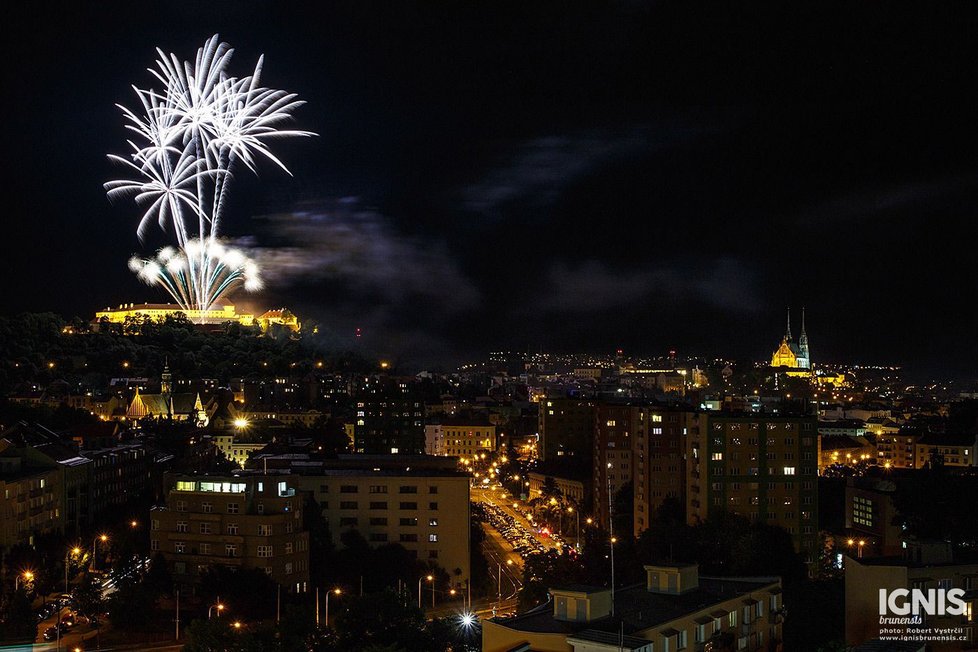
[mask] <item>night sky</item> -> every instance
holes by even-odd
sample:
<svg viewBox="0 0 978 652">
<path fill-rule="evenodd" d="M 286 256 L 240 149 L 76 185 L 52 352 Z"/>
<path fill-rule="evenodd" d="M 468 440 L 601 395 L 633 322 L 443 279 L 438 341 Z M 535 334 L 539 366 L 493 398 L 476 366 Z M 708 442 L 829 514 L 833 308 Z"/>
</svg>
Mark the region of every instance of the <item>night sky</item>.
<svg viewBox="0 0 978 652">
<path fill-rule="evenodd" d="M 737 2 L 295 3 L 280 1 L 21 3 L 4 9 L 4 238 L 3 313 L 47 310 L 86 317 L 109 304 L 163 300 L 162 292 L 142 286 L 126 268 L 127 257 L 165 244 L 163 233 L 141 245 L 134 234 L 139 212 L 131 203 L 109 204 L 100 185 L 120 173 L 104 156 L 123 152 L 125 135 L 115 103 L 136 104 L 130 85 L 147 87 L 156 45 L 187 58 L 215 31 L 237 49 L 231 72 L 244 76 L 264 52 L 264 83 L 296 92 L 309 103 L 298 111 L 296 124 L 321 136 L 276 145 L 294 178 L 266 164 L 258 178 L 240 175 L 232 189 L 228 234 L 250 244 L 266 265 L 268 289 L 236 298 L 257 307 L 284 305 L 319 322 L 344 347 L 361 326 L 365 348 L 417 364 L 451 363 L 499 349 L 698 354 L 767 359 L 784 331 L 784 309 L 806 306 L 813 357 L 818 362 L 902 363 L 918 374 L 974 377 L 978 368 L 976 243 L 978 206 L 978 7 L 917 5 L 917 14 L 885 2 L 755 4 Z"/>
</svg>

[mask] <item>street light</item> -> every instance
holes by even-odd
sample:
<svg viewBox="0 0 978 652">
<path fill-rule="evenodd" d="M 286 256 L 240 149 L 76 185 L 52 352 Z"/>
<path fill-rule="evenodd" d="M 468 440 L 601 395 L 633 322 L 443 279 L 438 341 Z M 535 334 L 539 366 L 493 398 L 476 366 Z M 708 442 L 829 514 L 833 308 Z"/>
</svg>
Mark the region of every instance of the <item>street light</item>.
<svg viewBox="0 0 978 652">
<path fill-rule="evenodd" d="M 859 540 L 858 543 L 858 558 L 862 558 L 863 556 L 863 548 L 866 542 L 863 540 Z"/>
<path fill-rule="evenodd" d="M 497 565 L 497 601 L 501 602 L 501 568 L 502 564 L 500 561 Z M 511 566 L 513 563 L 512 559 L 506 559 L 506 566 Z"/>
<path fill-rule="evenodd" d="M 325 612 L 325 622 L 327 629 L 329 626 L 329 601 L 330 593 L 337 595 L 341 594 L 341 588 L 335 588 L 331 591 L 326 591 Z"/>
<path fill-rule="evenodd" d="M 225 608 L 225 605 L 219 601 L 218 602 L 210 606 L 208 610 L 208 619 L 212 618 L 212 613 L 215 608 L 217 610 L 219 617 L 221 613 Z"/>
<path fill-rule="evenodd" d="M 435 586 L 434 577 L 431 575 L 427 575 L 426 578 L 427 581 L 431 582 L 432 600 L 432 608 L 436 607 L 435 606 Z"/>
<path fill-rule="evenodd" d="M 76 556 L 80 554 L 81 550 L 78 546 L 66 551 L 65 564 L 65 593 L 68 594 L 68 576 L 69 556 L 74 555 Z"/>
<path fill-rule="evenodd" d="M 108 536 L 104 533 L 100 535 L 93 538 L 92 559 L 92 566 L 91 570 L 94 572 L 96 570 L 97 562 L 97 543 L 99 542 L 106 543 L 108 540 Z"/>
<path fill-rule="evenodd" d="M 15 581 L 15 591 L 20 589 L 20 581 L 22 577 L 25 582 L 29 582 L 33 580 L 34 574 L 30 571 L 24 571 L 23 573 L 16 576 Z"/>
</svg>

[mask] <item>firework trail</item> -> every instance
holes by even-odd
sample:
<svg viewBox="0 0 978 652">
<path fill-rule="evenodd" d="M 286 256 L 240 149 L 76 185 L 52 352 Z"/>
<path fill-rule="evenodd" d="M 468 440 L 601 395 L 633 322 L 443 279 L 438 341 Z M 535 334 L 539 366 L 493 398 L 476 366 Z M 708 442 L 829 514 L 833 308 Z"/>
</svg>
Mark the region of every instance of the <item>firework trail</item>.
<svg viewBox="0 0 978 652">
<path fill-rule="evenodd" d="M 253 73 L 240 79 L 226 74 L 234 49 L 214 35 L 198 50 L 195 62 L 181 62 L 177 56 L 157 49 L 159 59 L 149 71 L 162 86 L 162 90 L 133 88 L 141 106 L 137 112 L 119 105 L 131 135 L 129 156 L 109 155 L 109 159 L 126 167 L 136 178 L 111 181 L 103 185 L 110 200 L 130 196 L 143 210 L 136 232 L 141 242 L 154 223 L 175 237 L 177 247 L 164 247 L 152 258 L 133 257 L 128 265 L 146 284 L 162 286 L 184 310 L 203 310 L 240 286 L 252 291 L 261 288 L 257 265 L 239 250 L 228 248 L 218 240 L 226 195 L 236 166 L 255 172 L 257 159 L 266 158 L 291 175 L 287 168 L 270 150 L 267 142 L 275 138 L 316 135 L 311 132 L 282 128 L 303 103 L 294 93 L 260 86 L 263 57 L 259 58 Z"/>
</svg>

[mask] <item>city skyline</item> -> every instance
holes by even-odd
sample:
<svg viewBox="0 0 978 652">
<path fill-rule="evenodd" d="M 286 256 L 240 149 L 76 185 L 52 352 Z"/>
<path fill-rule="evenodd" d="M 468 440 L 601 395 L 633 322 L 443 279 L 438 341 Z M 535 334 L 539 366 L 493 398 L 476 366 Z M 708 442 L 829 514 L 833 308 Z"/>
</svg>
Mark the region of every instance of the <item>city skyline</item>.
<svg viewBox="0 0 978 652">
<path fill-rule="evenodd" d="M 296 179 L 259 167 L 260 182 L 236 185 L 234 232 L 264 262 L 268 288 L 256 297 L 235 296 L 234 300 L 269 307 L 284 305 L 331 333 L 338 348 L 352 344 L 358 327 L 370 349 L 423 363 L 457 362 L 494 349 L 683 352 L 764 360 L 781 337 L 784 309 L 806 307 L 814 361 L 898 364 L 923 375 L 967 376 L 977 367 L 968 230 L 977 149 L 967 129 L 975 45 L 949 16 L 918 24 L 914 15 L 894 13 L 867 55 L 860 42 L 878 18 L 867 4 L 851 8 L 849 37 L 834 42 L 831 56 L 818 38 L 835 20 L 812 11 L 787 20 L 770 12 L 750 17 L 728 8 L 703 21 L 694 8 L 614 2 L 600 10 L 569 9 L 517 8 L 504 17 L 478 8 L 371 11 L 343 4 L 319 9 L 258 3 L 194 8 L 162 4 L 136 7 L 71 6 L 50 19 L 42 7 L 17 8 L 11 22 L 21 27 L 4 46 L 9 86 L 23 90 L 31 100 L 7 105 L 18 163 L 5 166 L 13 203 L 2 255 L 23 278 L 5 290 L 4 314 L 47 310 L 86 318 L 103 305 L 164 299 L 129 276 L 124 262 L 140 249 L 131 210 L 105 202 L 100 186 L 115 174 L 104 158 L 124 137 L 114 103 L 130 101 L 132 80 L 143 79 L 155 45 L 174 52 L 192 52 L 209 34 L 220 33 L 246 62 L 265 52 L 269 77 L 309 99 L 300 125 L 323 136 L 306 143 L 283 143 L 281 155 Z M 899 35 L 912 24 L 918 37 L 908 46 Z M 778 36 L 781 25 L 791 25 L 793 39 Z"/>
</svg>

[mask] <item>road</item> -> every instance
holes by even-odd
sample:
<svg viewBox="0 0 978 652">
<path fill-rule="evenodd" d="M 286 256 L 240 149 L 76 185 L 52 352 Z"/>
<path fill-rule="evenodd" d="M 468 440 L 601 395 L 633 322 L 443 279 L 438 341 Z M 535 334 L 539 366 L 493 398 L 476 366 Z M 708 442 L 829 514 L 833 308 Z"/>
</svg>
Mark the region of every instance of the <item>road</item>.
<svg viewBox="0 0 978 652">
<path fill-rule="evenodd" d="M 473 488 L 470 495 L 473 501 L 482 502 L 494 505 L 511 517 L 537 541 L 546 548 L 560 549 L 560 545 L 548 536 L 538 533 L 536 528 L 527 519 L 522 512 L 513 508 L 514 499 L 508 493 L 506 498 L 502 498 L 503 490 L 497 487 L 495 491 L 488 487 L 481 486 Z"/>
</svg>

